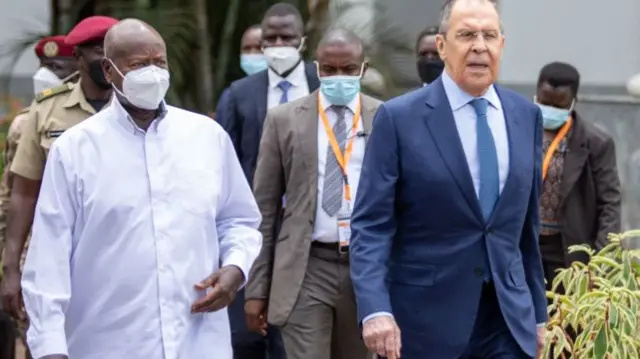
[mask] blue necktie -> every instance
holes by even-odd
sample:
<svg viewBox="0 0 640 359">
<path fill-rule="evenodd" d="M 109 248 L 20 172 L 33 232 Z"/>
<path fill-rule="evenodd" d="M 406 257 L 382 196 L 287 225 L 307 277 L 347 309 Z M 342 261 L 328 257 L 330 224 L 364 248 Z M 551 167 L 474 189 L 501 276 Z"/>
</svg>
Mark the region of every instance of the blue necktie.
<svg viewBox="0 0 640 359">
<path fill-rule="evenodd" d="M 477 135 L 477 144 L 478 158 L 480 170 L 479 201 L 482 213 L 487 224 L 499 197 L 499 173 L 497 153 L 493 136 L 488 123 L 487 111 L 488 107 L 488 101 L 483 98 L 475 98 L 471 103 L 475 110 L 477 115 L 477 123 L 476 127 Z M 491 278 L 491 268 L 488 253 L 486 253 L 485 262 L 484 281 L 489 282 Z M 485 242 L 485 251 L 489 251 L 486 248 Z"/>
<path fill-rule="evenodd" d="M 279 102 L 279 104 L 283 104 L 288 102 L 288 91 L 292 86 L 292 84 L 286 80 L 283 80 L 277 85 L 282 91 L 283 92 Z"/>
<path fill-rule="evenodd" d="M 487 223 L 499 197 L 499 174 L 497 152 L 493 136 L 490 128 L 488 124 L 487 112 L 488 106 L 488 101 L 483 98 L 473 99 L 471 103 L 475 110 L 477 115 L 477 124 L 476 128 L 477 134 L 477 147 L 480 172 L 479 195 L 479 200 L 483 216 Z"/>
</svg>

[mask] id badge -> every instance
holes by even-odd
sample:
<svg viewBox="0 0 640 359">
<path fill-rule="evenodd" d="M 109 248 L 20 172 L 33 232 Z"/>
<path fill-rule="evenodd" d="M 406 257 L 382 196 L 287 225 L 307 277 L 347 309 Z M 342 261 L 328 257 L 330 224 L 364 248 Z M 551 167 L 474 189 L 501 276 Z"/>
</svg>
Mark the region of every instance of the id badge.
<svg viewBox="0 0 640 359">
<path fill-rule="evenodd" d="M 337 219 L 338 221 L 338 228 L 339 250 L 339 254 L 344 254 L 348 253 L 351 235 L 351 226 L 350 228 L 351 219 L 350 215 L 346 214 L 339 214 Z"/>
</svg>

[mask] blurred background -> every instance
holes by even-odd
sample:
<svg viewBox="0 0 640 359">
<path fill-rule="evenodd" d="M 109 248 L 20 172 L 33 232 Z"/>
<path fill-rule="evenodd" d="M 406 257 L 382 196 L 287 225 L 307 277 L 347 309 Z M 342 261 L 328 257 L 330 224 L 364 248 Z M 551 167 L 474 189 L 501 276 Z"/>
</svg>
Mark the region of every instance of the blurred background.
<svg viewBox="0 0 640 359">
<path fill-rule="evenodd" d="M 583 77 L 578 108 L 585 118 L 598 124 L 615 137 L 619 169 L 623 187 L 625 228 L 640 227 L 640 97 L 631 96 L 631 92 L 640 95 L 629 80 L 640 71 L 640 0 L 553 0 L 515 1 L 500 2 L 506 39 L 500 83 L 532 97 L 539 72 L 544 64 L 553 61 L 567 62 L 577 67 Z M 172 76 L 172 85 L 168 100 L 172 104 L 203 113 L 213 113 L 219 93 L 232 81 L 244 75 L 239 65 L 239 39 L 247 27 L 260 22 L 264 11 L 276 0 L 0 0 L 0 118 L 6 117 L 29 103 L 33 96 L 31 77 L 39 65 L 32 46 L 41 36 L 65 33 L 82 18 L 93 15 L 110 15 L 118 18 L 133 17 L 147 21 L 163 35 L 168 45 Z M 335 25 L 352 29 L 364 39 L 371 68 L 364 82 L 367 92 L 382 99 L 386 99 L 420 86 L 416 70 L 414 49 L 417 34 L 426 27 L 437 25 L 442 0 L 290 0 L 302 13 L 307 25 L 308 49 L 312 50 L 327 26 Z M 313 51 L 307 50 L 306 57 L 313 59 Z"/>
</svg>

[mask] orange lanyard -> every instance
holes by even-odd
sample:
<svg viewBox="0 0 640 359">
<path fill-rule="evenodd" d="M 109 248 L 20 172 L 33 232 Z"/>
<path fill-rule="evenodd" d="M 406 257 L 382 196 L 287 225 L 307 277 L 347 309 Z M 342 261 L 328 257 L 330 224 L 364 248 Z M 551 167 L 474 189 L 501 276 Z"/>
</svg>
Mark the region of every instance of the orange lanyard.
<svg viewBox="0 0 640 359">
<path fill-rule="evenodd" d="M 546 180 L 547 175 L 551 160 L 554 154 L 558 148 L 561 142 L 566 136 L 572 126 L 572 119 L 573 118 L 569 117 L 566 123 L 563 125 L 554 138 L 547 151 L 544 157 L 542 168 L 542 173 L 543 181 Z"/>
<path fill-rule="evenodd" d="M 358 102 L 353 119 L 353 123 L 350 137 L 343 155 L 334 133 L 330 125 L 325 111 L 322 105 L 320 94 L 318 94 L 318 102 L 319 114 L 322 121 L 323 125 L 336 159 L 343 172 L 345 189 L 345 198 L 347 201 L 351 201 L 351 196 L 350 187 L 347 174 L 347 165 L 352 153 L 354 141 L 360 116 L 360 100 Z"/>
</svg>

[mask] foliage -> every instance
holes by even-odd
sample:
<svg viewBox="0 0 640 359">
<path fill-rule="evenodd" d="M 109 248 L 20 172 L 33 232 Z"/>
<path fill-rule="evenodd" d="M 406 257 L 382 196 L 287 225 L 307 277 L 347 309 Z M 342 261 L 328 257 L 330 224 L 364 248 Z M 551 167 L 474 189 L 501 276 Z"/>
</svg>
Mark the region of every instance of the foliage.
<svg viewBox="0 0 640 359">
<path fill-rule="evenodd" d="M 549 306 L 549 317 L 546 346 L 544 352 L 548 357 L 582 359 L 627 359 L 640 358 L 640 325 L 638 314 L 640 307 L 640 251 L 636 249 L 628 249 L 629 242 L 640 236 L 640 229 L 610 236 L 611 243 L 597 253 L 586 245 L 571 246 L 569 252 L 585 252 L 589 258 L 588 263 L 575 262 L 567 269 L 560 270 L 553 282 L 552 290 L 546 294 L 553 301 Z"/>
</svg>

